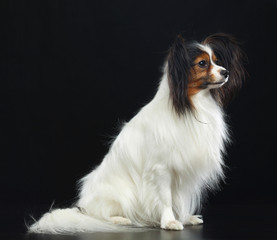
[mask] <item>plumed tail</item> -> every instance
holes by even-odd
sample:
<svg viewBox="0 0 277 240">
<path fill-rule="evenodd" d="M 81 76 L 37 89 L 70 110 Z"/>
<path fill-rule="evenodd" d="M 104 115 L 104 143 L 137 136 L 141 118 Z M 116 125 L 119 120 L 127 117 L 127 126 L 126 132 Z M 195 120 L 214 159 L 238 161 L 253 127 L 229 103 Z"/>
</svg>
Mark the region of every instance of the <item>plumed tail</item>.
<svg viewBox="0 0 277 240">
<path fill-rule="evenodd" d="M 116 225 L 109 222 L 102 221 L 94 218 L 88 215 L 84 214 L 77 208 L 68 208 L 66 209 L 57 209 L 43 215 L 40 220 L 31 225 L 28 229 L 28 233 L 37 233 L 60 234 L 70 234 L 80 232 L 108 232 L 129 231 L 134 231 L 136 228 L 125 226 Z"/>
</svg>

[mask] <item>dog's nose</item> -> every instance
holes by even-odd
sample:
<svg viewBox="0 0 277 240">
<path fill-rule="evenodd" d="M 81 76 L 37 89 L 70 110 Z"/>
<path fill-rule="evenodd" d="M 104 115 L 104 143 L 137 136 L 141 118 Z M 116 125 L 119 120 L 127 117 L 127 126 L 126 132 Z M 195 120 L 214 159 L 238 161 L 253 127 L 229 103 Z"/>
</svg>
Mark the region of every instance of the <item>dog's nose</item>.
<svg viewBox="0 0 277 240">
<path fill-rule="evenodd" d="M 229 71 L 227 70 L 221 70 L 220 74 L 226 78 L 229 76 Z"/>
</svg>

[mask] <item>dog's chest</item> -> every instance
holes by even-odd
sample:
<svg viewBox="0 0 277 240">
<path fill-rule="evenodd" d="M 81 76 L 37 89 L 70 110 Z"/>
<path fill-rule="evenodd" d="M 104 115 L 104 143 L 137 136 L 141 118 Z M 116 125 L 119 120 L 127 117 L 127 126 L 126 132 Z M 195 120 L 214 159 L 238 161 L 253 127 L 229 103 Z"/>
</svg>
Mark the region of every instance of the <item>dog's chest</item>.
<svg viewBox="0 0 277 240">
<path fill-rule="evenodd" d="M 222 158 L 222 153 L 224 150 L 224 143 L 227 138 L 227 132 L 222 112 L 218 106 L 214 104 L 215 105 L 202 106 L 198 110 L 197 114 L 189 114 L 180 122 L 176 123 L 170 139 L 171 145 L 171 150 L 169 151 L 172 167 L 178 171 L 183 171 L 183 169 L 190 169 L 202 172 L 215 169 L 221 164 Z"/>
</svg>

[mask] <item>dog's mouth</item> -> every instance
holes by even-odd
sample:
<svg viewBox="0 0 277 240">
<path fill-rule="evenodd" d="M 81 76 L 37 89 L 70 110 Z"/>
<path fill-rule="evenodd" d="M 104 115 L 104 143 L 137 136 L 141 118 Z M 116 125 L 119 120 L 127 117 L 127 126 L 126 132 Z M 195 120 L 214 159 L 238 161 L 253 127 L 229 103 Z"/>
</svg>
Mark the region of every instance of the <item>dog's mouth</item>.
<svg viewBox="0 0 277 240">
<path fill-rule="evenodd" d="M 209 88 L 219 88 L 225 84 L 228 80 L 228 76 L 227 78 L 221 79 L 220 81 L 214 82 L 210 82 L 209 84 Z"/>
<path fill-rule="evenodd" d="M 211 83 L 209 84 L 211 85 L 219 85 L 225 83 L 225 81 L 219 81 L 221 82 Z"/>
<path fill-rule="evenodd" d="M 227 78 L 222 78 L 220 81 L 216 82 L 212 82 L 211 84 L 215 85 L 219 85 L 227 82 L 229 78 L 230 77 L 225 77 Z"/>
</svg>

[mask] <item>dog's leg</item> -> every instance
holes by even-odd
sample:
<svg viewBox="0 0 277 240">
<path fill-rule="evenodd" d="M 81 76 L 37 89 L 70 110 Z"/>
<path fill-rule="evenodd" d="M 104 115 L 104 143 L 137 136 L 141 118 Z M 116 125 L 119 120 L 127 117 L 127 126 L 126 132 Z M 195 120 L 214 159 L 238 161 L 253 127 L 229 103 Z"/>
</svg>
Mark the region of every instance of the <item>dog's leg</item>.
<svg viewBox="0 0 277 240">
<path fill-rule="evenodd" d="M 183 224 L 177 220 L 175 219 L 172 208 L 171 184 L 171 177 L 166 168 L 164 171 L 159 171 L 159 173 L 156 177 L 158 194 L 160 198 L 161 204 L 161 227 L 162 229 L 173 230 L 182 230 L 183 228 Z"/>
</svg>

